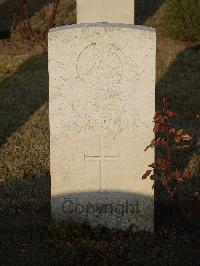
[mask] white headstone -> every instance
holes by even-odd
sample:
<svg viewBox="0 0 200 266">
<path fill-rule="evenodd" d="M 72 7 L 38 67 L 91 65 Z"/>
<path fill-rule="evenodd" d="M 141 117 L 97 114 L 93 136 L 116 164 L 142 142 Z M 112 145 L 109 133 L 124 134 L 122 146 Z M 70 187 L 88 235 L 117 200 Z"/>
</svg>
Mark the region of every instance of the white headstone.
<svg viewBox="0 0 200 266">
<path fill-rule="evenodd" d="M 134 24 L 134 0 L 77 0 L 77 24 L 82 23 L 91 23 L 102 22 L 117 23 L 121 23 Z"/>
<path fill-rule="evenodd" d="M 50 30 L 48 44 L 49 49 L 50 127 L 52 206 L 52 214 L 57 219 L 64 219 L 70 221 L 87 221 L 93 225 L 101 224 L 110 227 L 125 228 L 131 224 L 135 226 L 135 230 L 144 229 L 153 231 L 154 219 L 154 200 L 151 180 L 142 180 L 142 176 L 148 167 L 154 160 L 154 149 L 144 152 L 145 148 L 154 137 L 152 130 L 153 125 L 152 120 L 155 109 L 155 71 L 156 35 L 153 29 L 145 27 L 122 24 L 111 24 L 99 23 L 67 26 Z"/>
</svg>

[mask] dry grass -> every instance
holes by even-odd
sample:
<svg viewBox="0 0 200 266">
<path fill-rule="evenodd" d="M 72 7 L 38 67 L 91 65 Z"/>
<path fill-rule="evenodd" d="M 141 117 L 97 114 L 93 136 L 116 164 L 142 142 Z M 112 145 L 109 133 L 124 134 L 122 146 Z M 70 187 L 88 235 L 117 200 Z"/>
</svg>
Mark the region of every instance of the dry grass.
<svg viewBox="0 0 200 266">
<path fill-rule="evenodd" d="M 50 185 L 49 170 L 49 132 L 48 109 L 48 83 L 47 60 L 47 54 L 40 54 L 34 56 L 30 55 L 18 56 L 8 56 L 4 58 L 8 64 L 7 68 L 9 72 L 6 77 L 0 83 L 0 119 L 1 123 L 0 136 L 0 179 L 2 183 L 0 187 L 1 192 L 0 196 L 1 208 L 9 214 L 11 210 L 19 212 L 19 205 L 25 210 L 30 212 L 30 205 L 34 210 L 36 205 L 38 209 L 39 203 L 44 206 L 44 197 L 48 195 L 44 192 L 49 189 Z M 9 60 L 17 62 L 13 67 L 8 67 L 11 65 Z M 29 202 L 29 209 L 26 207 Z M 49 200 L 46 197 L 46 202 Z M 40 181 L 38 183 L 38 176 Z M 7 196 L 5 201 L 6 192 Z M 23 204 L 27 201 L 26 205 Z M 22 196 L 25 196 L 26 200 Z"/>
<path fill-rule="evenodd" d="M 43 33 L 49 25 L 50 20 L 52 15 L 53 5 L 52 3 L 48 3 L 50 4 L 44 6 L 41 10 L 41 13 L 37 12 L 30 18 L 30 22 L 35 40 L 41 39 L 45 37 L 43 37 Z M 72 24 L 76 23 L 76 7 L 75 0 L 61 0 L 59 5 L 58 8 L 57 15 L 55 21 L 55 26 L 57 27 L 68 24 Z M 26 37 L 26 29 L 23 22 L 19 22 L 16 27 L 13 28 L 11 32 L 11 40 L 14 41 L 18 41 L 20 42 L 22 38 Z M 41 14 L 44 14 L 44 18 L 41 18 Z"/>
</svg>

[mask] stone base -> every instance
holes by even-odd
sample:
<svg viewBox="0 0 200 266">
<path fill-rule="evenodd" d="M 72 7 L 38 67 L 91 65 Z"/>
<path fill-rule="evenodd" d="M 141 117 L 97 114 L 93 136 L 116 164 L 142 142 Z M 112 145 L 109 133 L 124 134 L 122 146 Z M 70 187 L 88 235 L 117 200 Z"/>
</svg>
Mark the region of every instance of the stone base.
<svg viewBox="0 0 200 266">
<path fill-rule="evenodd" d="M 57 197 L 52 198 L 52 213 L 53 217 L 57 220 L 64 220 L 68 222 L 82 223 L 86 222 L 94 226 L 100 225 L 105 226 L 109 228 L 114 228 L 125 229 L 131 226 L 134 231 L 144 230 L 154 232 L 154 201 L 153 197 L 130 193 L 116 192 L 88 192 L 86 193 L 81 193 L 65 195 Z"/>
</svg>

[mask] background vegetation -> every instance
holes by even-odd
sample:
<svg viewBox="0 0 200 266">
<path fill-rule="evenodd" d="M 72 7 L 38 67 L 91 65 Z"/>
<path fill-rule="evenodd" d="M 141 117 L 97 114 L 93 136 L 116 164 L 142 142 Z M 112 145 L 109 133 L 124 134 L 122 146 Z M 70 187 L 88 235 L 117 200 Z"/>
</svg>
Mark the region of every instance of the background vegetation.
<svg viewBox="0 0 200 266">
<path fill-rule="evenodd" d="M 165 27 L 168 34 L 172 37 L 180 40 L 187 41 L 200 41 L 200 1 L 198 0 L 167 0 L 166 2 L 165 21 Z"/>
</svg>

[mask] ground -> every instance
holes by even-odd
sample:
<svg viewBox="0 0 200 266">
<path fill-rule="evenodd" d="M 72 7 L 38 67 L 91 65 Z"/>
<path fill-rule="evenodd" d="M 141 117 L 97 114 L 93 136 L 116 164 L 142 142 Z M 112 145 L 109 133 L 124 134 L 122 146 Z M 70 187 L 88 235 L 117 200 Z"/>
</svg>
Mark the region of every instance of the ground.
<svg viewBox="0 0 200 266">
<path fill-rule="evenodd" d="M 198 225 L 199 206 L 190 202 L 186 204 L 186 212 L 194 211 L 189 221 L 178 208 L 174 202 L 167 202 L 163 199 L 156 202 L 156 235 L 113 232 L 108 231 L 104 232 L 92 231 L 89 235 L 77 236 L 75 232 L 81 233 L 82 228 L 72 230 L 70 243 L 58 235 L 56 224 L 49 227 L 50 207 L 49 141 L 48 100 L 48 80 L 47 53 L 45 40 L 35 42 L 34 47 L 30 41 L 21 41 L 18 29 L 10 33 L 12 42 L 0 39 L 0 192 L 0 264 L 5 265 L 49 265 L 64 264 L 68 259 L 68 265 L 200 265 L 200 229 Z M 163 30 L 163 21 L 164 0 L 136 0 L 136 24 L 142 24 L 157 28 L 157 59 L 156 110 L 160 109 L 160 101 L 163 96 L 168 96 L 171 101 L 171 106 L 180 116 L 180 120 L 176 125 L 184 128 L 187 132 L 194 136 L 192 151 L 186 156 L 191 166 L 194 177 L 188 184 L 189 188 L 194 187 L 199 191 L 200 153 L 199 111 L 200 83 L 199 73 L 200 65 L 200 45 L 196 43 L 184 43 L 170 39 Z M 57 21 L 58 25 L 75 23 L 75 6 L 74 1 L 64 0 L 60 3 L 67 8 L 61 8 Z M 35 32 L 40 26 L 37 12 L 32 12 L 31 18 Z M 68 231 L 64 226 L 60 226 L 59 230 Z M 108 254 L 103 251 L 103 246 L 107 246 Z M 8 1 L 0 1 L 0 8 Z M 94 261 L 98 254 L 98 262 Z"/>
</svg>

